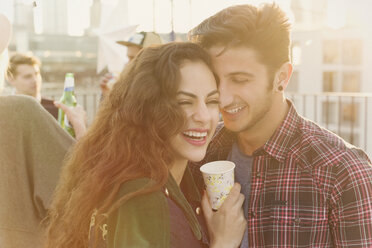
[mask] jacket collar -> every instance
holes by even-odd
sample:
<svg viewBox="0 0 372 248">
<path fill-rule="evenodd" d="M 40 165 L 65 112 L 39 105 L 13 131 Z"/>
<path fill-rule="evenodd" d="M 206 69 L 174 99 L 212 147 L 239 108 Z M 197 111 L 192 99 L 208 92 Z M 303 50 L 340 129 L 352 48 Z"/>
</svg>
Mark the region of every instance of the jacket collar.
<svg viewBox="0 0 372 248">
<path fill-rule="evenodd" d="M 169 172 L 169 179 L 166 184 L 166 188 L 168 189 L 169 197 L 181 208 L 184 213 L 195 236 L 199 241 L 202 237 L 202 233 L 201 226 L 190 203 L 200 203 L 201 197 L 191 173 L 190 169 L 187 166 L 181 183 L 179 187 L 175 180 Z"/>
</svg>

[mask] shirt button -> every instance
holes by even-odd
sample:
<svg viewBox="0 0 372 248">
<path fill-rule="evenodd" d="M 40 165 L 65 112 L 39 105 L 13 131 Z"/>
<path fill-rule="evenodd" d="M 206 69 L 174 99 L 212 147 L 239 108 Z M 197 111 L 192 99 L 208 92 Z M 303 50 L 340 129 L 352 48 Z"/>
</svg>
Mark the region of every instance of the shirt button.
<svg viewBox="0 0 372 248">
<path fill-rule="evenodd" d="M 253 211 L 251 211 L 250 214 L 251 219 L 255 218 L 256 217 L 256 213 Z"/>
<path fill-rule="evenodd" d="M 197 207 L 196 210 L 195 210 L 197 215 L 199 215 L 201 210 L 200 207 Z"/>
<path fill-rule="evenodd" d="M 256 172 L 256 177 L 259 178 L 261 177 L 261 172 L 257 171 L 259 172 Z"/>
<path fill-rule="evenodd" d="M 295 221 L 295 225 L 298 226 L 300 225 L 301 219 L 300 218 L 296 218 Z"/>
</svg>

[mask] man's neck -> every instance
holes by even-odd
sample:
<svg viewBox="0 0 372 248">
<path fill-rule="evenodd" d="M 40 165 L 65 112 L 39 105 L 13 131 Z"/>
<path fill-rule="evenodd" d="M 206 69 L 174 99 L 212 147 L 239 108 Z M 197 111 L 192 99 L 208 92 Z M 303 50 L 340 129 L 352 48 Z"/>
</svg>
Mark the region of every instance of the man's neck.
<svg viewBox="0 0 372 248">
<path fill-rule="evenodd" d="M 257 123 L 251 128 L 247 130 L 243 131 L 238 134 L 238 139 L 237 139 L 239 147 L 246 155 L 252 155 L 254 151 L 263 146 L 271 137 L 275 132 L 285 118 L 289 110 L 289 107 L 284 97 L 283 96 L 283 100 L 278 101 L 278 103 L 273 103 L 273 107 L 271 109 L 264 118 Z"/>
</svg>

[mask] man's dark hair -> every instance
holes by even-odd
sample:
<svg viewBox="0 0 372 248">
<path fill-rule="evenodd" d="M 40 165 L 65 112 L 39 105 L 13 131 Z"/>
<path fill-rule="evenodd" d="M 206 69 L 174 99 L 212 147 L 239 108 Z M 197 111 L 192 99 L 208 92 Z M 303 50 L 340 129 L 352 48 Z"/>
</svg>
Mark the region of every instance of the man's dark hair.
<svg viewBox="0 0 372 248">
<path fill-rule="evenodd" d="M 257 53 L 259 62 L 263 63 L 271 74 L 277 70 L 284 63 L 290 61 L 290 25 L 287 15 L 274 3 L 272 4 L 265 4 L 260 7 L 256 7 L 251 5 L 238 5 L 227 8 L 210 17 L 189 32 L 189 40 L 198 44 L 205 48 L 209 48 L 213 46 L 224 46 L 225 50 L 231 47 L 236 47 L 241 46 L 254 49 Z"/>
</svg>

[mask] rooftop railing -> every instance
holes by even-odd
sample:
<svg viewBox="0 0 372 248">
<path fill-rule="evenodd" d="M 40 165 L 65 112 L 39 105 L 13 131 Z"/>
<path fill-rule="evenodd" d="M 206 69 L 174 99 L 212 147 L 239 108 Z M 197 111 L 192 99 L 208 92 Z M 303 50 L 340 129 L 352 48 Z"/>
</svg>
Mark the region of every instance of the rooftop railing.
<svg viewBox="0 0 372 248">
<path fill-rule="evenodd" d="M 298 111 L 301 115 L 317 123 L 321 126 L 335 133 L 350 143 L 365 150 L 371 159 L 372 155 L 372 94 L 366 93 L 344 93 L 326 92 L 324 93 L 312 93 L 308 94 L 298 93 L 286 93 L 287 97 L 292 100 Z"/>
<path fill-rule="evenodd" d="M 285 94 L 294 104 L 297 110 L 302 116 L 315 122 L 319 125 L 335 133 L 350 143 L 363 149 L 372 159 L 372 94 L 362 93 L 336 93 L 332 92 L 326 93 L 289 93 Z M 98 108 L 101 97 L 99 89 L 76 89 L 76 94 L 78 102 L 86 109 L 88 117 L 88 123 L 91 123 Z M 45 92 L 44 96 L 54 99 L 60 99 L 61 91 L 49 91 Z"/>
</svg>

